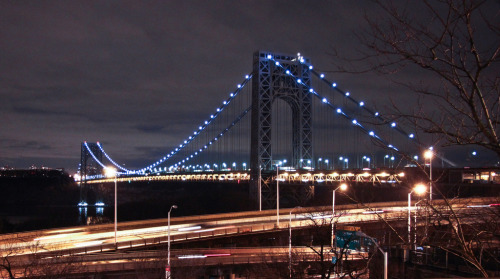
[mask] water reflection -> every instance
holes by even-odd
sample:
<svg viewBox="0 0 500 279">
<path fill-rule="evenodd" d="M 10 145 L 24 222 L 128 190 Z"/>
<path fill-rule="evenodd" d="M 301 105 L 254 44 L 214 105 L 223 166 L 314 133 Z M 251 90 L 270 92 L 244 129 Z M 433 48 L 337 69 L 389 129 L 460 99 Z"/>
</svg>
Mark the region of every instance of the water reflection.
<svg viewBox="0 0 500 279">
<path fill-rule="evenodd" d="M 99 206 L 97 207 L 96 208 L 96 216 L 103 216 L 104 214 L 104 207 Z"/>
<path fill-rule="evenodd" d="M 87 221 L 88 209 L 87 207 L 80 206 L 78 207 L 79 213 L 78 221 L 80 224 L 88 222 Z"/>
</svg>

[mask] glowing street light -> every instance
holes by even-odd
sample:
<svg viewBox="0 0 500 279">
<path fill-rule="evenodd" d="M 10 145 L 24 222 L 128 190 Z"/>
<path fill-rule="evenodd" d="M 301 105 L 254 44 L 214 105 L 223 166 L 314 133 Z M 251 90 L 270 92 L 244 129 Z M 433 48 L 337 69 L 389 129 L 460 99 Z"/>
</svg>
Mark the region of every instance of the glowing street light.
<svg viewBox="0 0 500 279">
<path fill-rule="evenodd" d="M 117 248 L 117 170 L 113 167 L 107 167 L 103 170 L 105 171 L 105 176 L 109 178 L 114 178 L 114 226 L 114 238 L 115 248 Z"/>
<path fill-rule="evenodd" d="M 408 193 L 408 243 L 411 243 L 411 195 L 414 191 L 417 195 L 421 195 L 425 193 L 427 189 L 427 187 L 423 184 L 417 184 L 412 190 L 412 191 Z"/>
<path fill-rule="evenodd" d="M 334 216 L 335 198 L 335 194 L 338 189 L 345 191 L 347 188 L 347 184 L 345 183 L 343 183 L 333 190 L 332 195 L 332 209 L 331 228 L 331 248 L 333 252 L 334 250 Z"/>
</svg>

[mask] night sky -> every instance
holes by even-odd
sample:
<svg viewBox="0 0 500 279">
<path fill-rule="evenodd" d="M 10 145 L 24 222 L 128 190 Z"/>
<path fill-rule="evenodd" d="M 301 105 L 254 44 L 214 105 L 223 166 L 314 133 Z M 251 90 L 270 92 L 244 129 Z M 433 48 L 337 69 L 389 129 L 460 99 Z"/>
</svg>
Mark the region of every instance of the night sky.
<svg viewBox="0 0 500 279">
<path fill-rule="evenodd" d="M 80 160 L 80 145 L 82 141 L 101 142 L 106 150 L 117 161 L 132 167 L 141 167 L 156 160 L 168 150 L 168 146 L 176 145 L 216 108 L 252 69 L 252 55 L 257 49 L 292 54 L 299 52 L 310 59 L 317 70 L 326 71 L 333 69 L 332 47 L 349 56 L 359 43 L 354 34 L 364 26 L 363 13 L 372 9 L 370 1 L 96 1 L 12 1 L 0 0 L 0 113 L 1 117 L 0 154 L 0 166 L 24 168 L 32 165 L 66 169 L 74 173 Z M 353 93 L 363 91 L 383 102 L 380 97 L 402 92 L 392 86 L 382 77 L 375 75 L 331 74 L 331 78 Z"/>
</svg>

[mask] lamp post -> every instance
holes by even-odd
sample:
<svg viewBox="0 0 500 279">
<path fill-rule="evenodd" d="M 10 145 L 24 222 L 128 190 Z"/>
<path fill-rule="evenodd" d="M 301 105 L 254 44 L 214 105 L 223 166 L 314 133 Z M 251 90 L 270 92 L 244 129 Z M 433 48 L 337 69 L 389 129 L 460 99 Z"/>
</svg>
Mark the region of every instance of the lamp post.
<svg viewBox="0 0 500 279">
<path fill-rule="evenodd" d="M 282 162 L 280 161 L 278 161 L 276 165 L 276 197 L 276 209 L 277 227 L 279 228 L 279 192 L 279 166 L 280 166 Z"/>
<path fill-rule="evenodd" d="M 426 190 L 426 186 L 423 184 L 417 184 L 413 189 L 412 191 L 408 193 L 408 243 L 411 243 L 411 194 L 414 192 L 419 195 L 423 194 Z"/>
<path fill-rule="evenodd" d="M 369 236 L 364 233 L 360 231 L 356 232 L 356 233 L 358 236 L 362 236 L 371 239 L 372 242 L 376 245 L 379 250 L 383 255 L 384 259 L 384 274 L 383 278 L 386 279 L 388 278 L 388 253 L 383 250 L 378 243 L 373 237 Z"/>
<path fill-rule="evenodd" d="M 291 220 L 292 212 L 296 209 L 300 208 L 302 207 L 298 206 L 290 210 L 289 217 L 289 275 L 291 279 L 292 277 L 292 257 L 291 253 L 292 241 L 291 232 L 292 234 L 291 224 Z"/>
<path fill-rule="evenodd" d="M 433 152 L 432 148 L 429 148 L 424 154 L 424 158 L 429 160 L 429 202 L 432 202 L 432 160 L 434 152 Z"/>
<path fill-rule="evenodd" d="M 169 279 L 170 277 L 170 216 L 172 209 L 176 209 L 177 207 L 177 205 L 172 205 L 170 208 L 169 212 L 168 210 L 168 245 L 167 260 L 166 277 L 166 279 Z"/>
<path fill-rule="evenodd" d="M 117 248 L 117 171 L 115 168 L 111 167 L 107 167 L 104 169 L 106 177 L 110 178 L 114 177 L 114 238 L 115 248 Z"/>
<path fill-rule="evenodd" d="M 340 189 L 339 188 L 343 191 L 347 189 L 347 184 L 345 183 L 343 183 L 333 190 L 332 195 L 332 209 L 331 228 L 331 246 L 332 252 L 334 249 L 334 215 L 335 209 L 334 211 L 335 203 L 335 196 L 336 190 Z"/>
<path fill-rule="evenodd" d="M 326 159 L 324 161 L 326 165 L 326 168 L 328 171 L 329 167 L 329 161 L 330 160 Z"/>
<path fill-rule="evenodd" d="M 414 241 L 414 250 L 416 250 L 417 244 L 417 232 L 416 234 L 417 228 L 417 214 L 418 208 L 416 208 L 414 214 L 414 226 L 413 224 L 414 230 L 414 235 L 413 233 L 414 238 L 413 243 Z M 417 207 L 418 204 L 424 200 L 421 200 L 415 203 L 415 207 Z"/>
</svg>

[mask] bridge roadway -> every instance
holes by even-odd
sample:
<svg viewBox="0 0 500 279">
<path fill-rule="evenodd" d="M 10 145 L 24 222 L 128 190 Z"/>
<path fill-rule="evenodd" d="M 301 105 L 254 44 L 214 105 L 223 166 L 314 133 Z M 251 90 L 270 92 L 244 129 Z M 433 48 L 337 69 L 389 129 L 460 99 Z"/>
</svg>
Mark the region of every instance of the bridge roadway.
<svg viewBox="0 0 500 279">
<path fill-rule="evenodd" d="M 317 184 L 330 184 L 342 182 L 381 183 L 400 183 L 405 177 L 405 172 L 401 170 L 391 169 L 371 169 L 367 170 L 311 170 L 313 171 L 297 170 L 289 171 L 285 170 L 281 171 L 276 178 L 275 172 L 269 172 L 268 174 L 272 181 L 277 180 L 293 184 L 308 183 Z M 193 181 L 216 182 L 231 182 L 238 181 L 246 182 L 250 181 L 251 176 L 249 171 L 223 171 L 215 172 L 193 172 L 165 173 L 151 174 L 142 176 L 122 176 L 117 178 L 117 182 L 161 181 Z M 115 178 L 100 178 L 85 181 L 88 183 L 113 183 Z"/>
<path fill-rule="evenodd" d="M 123 274 L 128 274 L 132 272 L 154 268 L 162 271 L 166 264 L 166 259 L 167 255 L 165 250 L 149 250 L 147 251 L 133 251 L 129 252 L 123 251 L 82 255 L 78 255 L 71 257 L 56 257 L 48 256 L 41 259 L 38 264 L 41 266 L 49 266 L 54 270 L 65 270 L 65 273 L 80 274 L 112 273 L 117 272 Z M 175 269 L 190 268 L 201 266 L 205 267 L 210 266 L 223 266 L 247 264 L 252 264 L 287 263 L 289 260 L 289 247 L 247 247 L 243 248 L 211 249 L 193 249 L 171 250 L 171 264 Z M 321 260 L 318 254 L 309 247 L 293 247 L 293 258 L 295 262 L 308 262 Z M 350 261 L 361 260 L 368 258 L 368 252 L 352 251 L 349 255 L 345 255 L 345 259 Z M 15 267 L 12 272 L 22 275 L 24 271 L 22 268 Z M 43 276 L 44 269 L 40 270 L 33 270 L 35 276 L 37 271 Z M 0 276 L 6 276 L 5 271 L 0 270 Z M 317 251 L 321 247 L 315 247 Z M 328 256 L 326 260 L 331 260 Z"/>
<path fill-rule="evenodd" d="M 167 241 L 167 218 L 150 220 L 127 222 L 122 222 L 118 224 L 117 240 L 116 247 L 114 241 L 114 224 L 97 225 L 44 230 L 11 234 L 0 235 L 0 251 L 2 256 L 9 254 L 19 256 L 37 253 L 57 252 L 61 254 L 87 254 L 135 248 L 148 249 L 148 247 L 161 244 L 165 245 Z M 171 218 L 171 243 L 180 243 L 186 241 L 194 241 L 220 237 L 230 237 L 239 235 L 261 233 L 270 233 L 282 230 L 288 230 L 290 209 L 281 209 L 279 213 L 280 227 L 277 226 L 276 210 L 254 211 L 182 217 Z M 377 222 L 381 217 L 387 220 L 407 220 L 407 202 L 384 202 L 380 203 L 366 204 L 361 209 L 355 204 L 335 206 L 337 223 L 353 225 L 366 222 Z M 324 207 L 320 208 L 295 208 L 291 220 L 291 225 L 293 229 L 309 227 L 312 219 L 322 218 L 329 223 L 331 219 L 331 207 Z M 488 204 L 492 199 L 480 198 L 467 199 L 467 204 L 461 203 L 454 203 L 454 210 L 465 209 L 472 205 Z M 436 200 L 432 202 L 435 206 L 443 201 Z"/>
<path fill-rule="evenodd" d="M 56 258 L 48 257 L 43 259 L 43 264 L 49 264 L 57 270 L 62 270 L 65 266 L 74 265 L 72 273 L 89 274 L 93 274 L 103 272 L 123 272 L 127 273 L 136 270 L 142 270 L 148 268 L 157 268 L 161 271 L 166 264 L 166 251 L 134 251 L 132 252 L 123 252 L 103 253 L 70 257 L 64 257 Z M 246 264 L 277 263 L 288 262 L 289 256 L 289 247 L 246 247 L 244 248 L 216 249 L 189 249 L 177 250 L 173 249 L 171 252 L 171 265 L 177 269 L 185 267 L 207 266 L 234 265 Z M 319 256 L 309 247 L 293 247 L 293 257 L 295 262 L 304 262 L 319 261 Z M 354 251 L 345 256 L 345 261 L 362 260 L 368 258 L 368 252 Z M 58 264 L 62 268 L 57 268 Z"/>
</svg>

